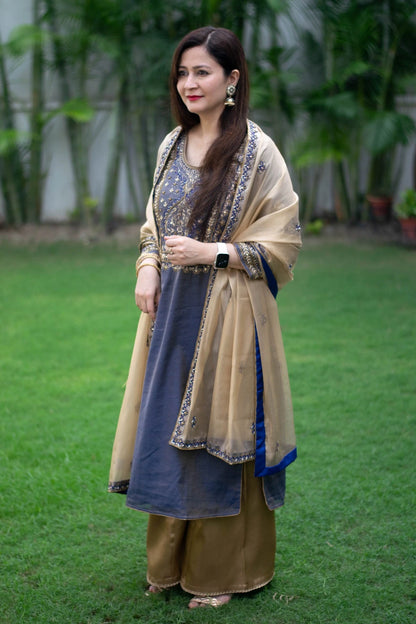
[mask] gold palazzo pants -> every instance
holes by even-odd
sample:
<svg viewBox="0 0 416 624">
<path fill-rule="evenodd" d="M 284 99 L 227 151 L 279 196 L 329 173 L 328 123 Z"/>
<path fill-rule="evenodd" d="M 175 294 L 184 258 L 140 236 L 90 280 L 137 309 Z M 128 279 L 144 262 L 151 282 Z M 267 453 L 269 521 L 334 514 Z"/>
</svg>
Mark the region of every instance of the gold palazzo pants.
<svg viewBox="0 0 416 624">
<path fill-rule="evenodd" d="M 148 566 L 147 579 L 150 584 L 165 588 L 180 584 L 184 591 L 197 595 L 216 595 L 251 591 L 265 585 L 273 579 L 276 541 L 274 514 L 266 505 L 262 488 L 262 479 L 254 477 L 254 462 L 243 465 L 241 512 L 235 516 L 192 520 L 181 520 L 176 518 L 153 515 L 149 516 L 147 543 Z"/>
</svg>

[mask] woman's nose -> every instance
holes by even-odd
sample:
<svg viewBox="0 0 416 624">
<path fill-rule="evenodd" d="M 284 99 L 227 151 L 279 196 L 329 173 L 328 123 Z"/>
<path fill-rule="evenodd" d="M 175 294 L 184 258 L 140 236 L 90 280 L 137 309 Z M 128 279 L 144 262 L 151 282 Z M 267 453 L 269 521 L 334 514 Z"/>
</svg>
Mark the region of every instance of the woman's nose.
<svg viewBox="0 0 416 624">
<path fill-rule="evenodd" d="M 187 76 L 185 83 L 185 87 L 190 88 L 195 87 L 196 85 L 196 83 L 194 75 L 191 73 L 190 72 Z"/>
</svg>

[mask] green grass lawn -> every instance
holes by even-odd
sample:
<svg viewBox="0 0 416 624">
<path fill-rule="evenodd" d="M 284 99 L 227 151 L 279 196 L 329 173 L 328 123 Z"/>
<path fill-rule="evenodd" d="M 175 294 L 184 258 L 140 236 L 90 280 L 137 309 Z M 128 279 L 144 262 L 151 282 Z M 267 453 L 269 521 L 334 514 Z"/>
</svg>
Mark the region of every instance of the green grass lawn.
<svg viewBox="0 0 416 624">
<path fill-rule="evenodd" d="M 135 249 L 102 244 L 88 247 L 71 243 L 30 247 L 0 246 L 0 386 L 0 534 L 0 622 L 10 624 L 170 623 L 303 624 L 409 624 L 416 621 L 416 363 L 416 252 L 398 247 L 365 243 L 337 243 L 307 241 L 297 266 L 295 281 L 284 289 L 278 298 L 294 401 L 299 458 L 288 470 L 287 505 L 276 513 L 278 539 L 275 580 L 264 590 L 234 600 L 221 609 L 187 611 L 187 596 L 177 589 L 157 597 L 144 597 L 146 515 L 125 508 L 124 497 L 105 493 L 112 443 L 138 317 L 133 298 Z"/>
</svg>

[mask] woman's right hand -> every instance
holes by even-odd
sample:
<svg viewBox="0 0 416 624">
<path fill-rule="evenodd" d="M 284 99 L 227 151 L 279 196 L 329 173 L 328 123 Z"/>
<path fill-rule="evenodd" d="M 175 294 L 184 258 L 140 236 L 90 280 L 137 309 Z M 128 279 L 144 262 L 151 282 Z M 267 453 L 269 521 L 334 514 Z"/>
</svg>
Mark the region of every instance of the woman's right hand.
<svg viewBox="0 0 416 624">
<path fill-rule="evenodd" d="M 139 271 L 136 284 L 135 293 L 135 301 L 138 308 L 143 312 L 149 314 L 153 321 L 155 320 L 161 292 L 160 283 L 160 276 L 158 270 L 151 266 L 143 266 Z"/>
</svg>

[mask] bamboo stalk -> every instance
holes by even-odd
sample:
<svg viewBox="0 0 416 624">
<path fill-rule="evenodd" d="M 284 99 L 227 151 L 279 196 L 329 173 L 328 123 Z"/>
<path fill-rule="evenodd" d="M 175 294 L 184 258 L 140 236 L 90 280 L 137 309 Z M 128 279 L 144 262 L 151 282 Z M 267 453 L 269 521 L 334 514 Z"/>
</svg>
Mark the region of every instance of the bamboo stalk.
<svg viewBox="0 0 416 624">
<path fill-rule="evenodd" d="M 15 145 L 1 159 L 2 166 L 1 168 L 2 174 L 1 175 L 6 214 L 9 223 L 19 225 L 26 221 L 26 186 L 27 182 L 19 148 Z M 0 82 L 2 90 L 2 99 L 1 97 L 3 129 L 8 130 L 16 130 L 11 97 L 4 55 L 2 42 L 0 37 Z"/>
<path fill-rule="evenodd" d="M 32 52 L 32 91 L 31 95 L 32 101 L 30 120 L 31 142 L 30 141 L 29 172 L 28 186 L 29 190 L 28 218 L 30 222 L 36 222 L 40 221 L 42 209 L 42 143 L 43 123 L 42 119 L 43 105 L 43 62 L 42 41 L 35 41 Z M 39 27 L 41 22 L 40 17 L 41 4 L 40 0 L 34 0 L 32 10 L 32 14 L 33 24 Z"/>
<path fill-rule="evenodd" d="M 85 138 L 85 124 L 81 124 L 67 116 L 65 122 L 70 151 L 72 171 L 74 176 L 76 209 L 78 210 L 81 220 L 88 219 L 89 214 L 85 205 L 85 199 L 90 197 L 89 179 L 88 172 L 88 150 Z M 58 75 L 62 102 L 69 101 L 72 97 L 70 84 L 68 64 L 63 47 L 57 19 L 58 14 L 54 0 L 45 0 L 47 8 L 48 24 L 53 37 L 53 45 L 54 57 Z M 83 60 L 82 79 L 78 81 L 83 93 L 85 92 L 86 72 L 86 57 Z"/>
<path fill-rule="evenodd" d="M 111 229 L 111 222 L 113 217 L 116 197 L 117 193 L 119 176 L 123 145 L 123 127 L 125 116 L 125 112 L 127 109 L 127 79 L 124 75 L 122 79 L 119 91 L 119 95 L 115 110 L 116 118 L 114 136 L 112 147 L 109 158 L 107 169 L 107 177 L 102 210 L 102 217 L 104 224 L 107 229 Z"/>
</svg>

